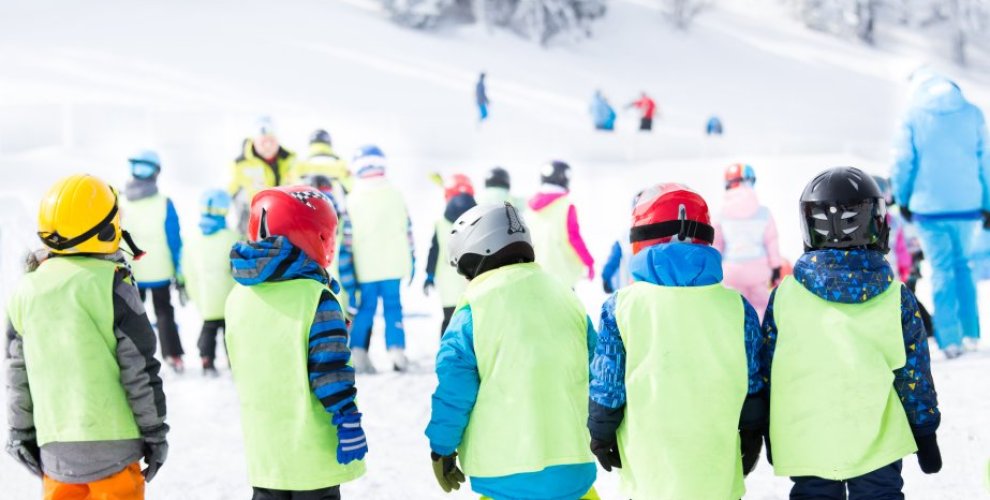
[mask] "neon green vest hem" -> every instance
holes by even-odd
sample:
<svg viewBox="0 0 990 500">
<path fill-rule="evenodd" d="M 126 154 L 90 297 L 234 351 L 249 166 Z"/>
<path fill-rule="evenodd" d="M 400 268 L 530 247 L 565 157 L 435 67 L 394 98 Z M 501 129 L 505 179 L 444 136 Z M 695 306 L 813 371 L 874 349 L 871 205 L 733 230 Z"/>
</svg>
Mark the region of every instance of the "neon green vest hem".
<svg viewBox="0 0 990 500">
<path fill-rule="evenodd" d="M 916 451 L 916 446 L 905 412 L 893 386 L 894 370 L 904 366 L 906 359 L 900 313 L 900 284 L 892 284 L 885 292 L 864 303 L 850 304 L 827 302 L 806 289 L 791 277 L 780 285 L 775 295 L 774 312 L 778 333 L 771 372 L 771 440 L 773 448 L 775 474 L 779 476 L 813 476 L 836 480 L 854 478 L 888 465 Z"/>
</svg>

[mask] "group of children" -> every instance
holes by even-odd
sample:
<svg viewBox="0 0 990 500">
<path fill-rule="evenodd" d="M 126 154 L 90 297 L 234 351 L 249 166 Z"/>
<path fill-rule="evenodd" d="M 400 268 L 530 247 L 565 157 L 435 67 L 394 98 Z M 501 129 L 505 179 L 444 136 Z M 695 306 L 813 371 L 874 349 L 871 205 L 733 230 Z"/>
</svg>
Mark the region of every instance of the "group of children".
<svg viewBox="0 0 990 500">
<path fill-rule="evenodd" d="M 916 452 L 923 472 L 937 472 L 942 465 L 935 434 L 940 422 L 923 324 L 915 295 L 897 283 L 887 260 L 891 231 L 884 194 L 874 180 L 855 168 L 833 168 L 811 180 L 800 199 L 805 251 L 790 277 L 782 279 L 772 220 L 749 191 L 756 176 L 744 166 L 732 166 L 725 184 L 746 210 L 714 227 L 705 200 L 683 185 L 663 184 L 643 191 L 635 200 L 628 246 L 630 282 L 617 285 L 603 306 L 597 330 L 571 288 L 578 279 L 595 275 L 569 196 L 570 166 L 557 160 L 541 171 L 542 187 L 522 211 L 510 201 L 508 172 L 492 169 L 479 205 L 467 178 L 454 175 L 446 184 L 447 210 L 436 226 L 424 291 L 440 286 L 446 322 L 436 365 L 439 380 L 427 433 L 436 480 L 446 492 L 458 488 L 468 475 L 473 490 L 491 499 L 595 499 L 596 464 L 619 469 L 624 492 L 632 498 L 739 498 L 764 445 L 777 474 L 794 478 L 792 498 L 856 498 L 902 498 L 901 458 Z M 161 163 L 152 153 L 134 156 L 125 202 L 111 186 L 93 176 L 77 175 L 57 182 L 41 201 L 38 233 L 44 245 L 10 302 L 9 453 L 44 480 L 46 498 L 143 498 L 143 481 L 151 481 L 168 456 L 166 412 L 153 329 L 143 308 L 143 292 L 183 285 L 205 319 L 200 345 L 205 370 L 214 370 L 217 331 L 223 329 L 238 394 L 248 470 L 255 499 L 340 499 L 339 485 L 363 475 L 367 449 L 355 382 L 379 297 L 386 304 L 386 342 L 397 370 L 405 364 L 399 285 L 415 269 L 407 212 L 398 191 L 385 181 L 384 153 L 367 146 L 354 159 L 355 177 L 342 210 L 332 181 L 315 170 L 300 178 L 310 184 L 258 190 L 248 208 L 245 241 L 225 225 L 231 197 L 221 190 L 204 194 L 200 230 L 181 253 L 173 205 L 154 187 Z M 748 300 L 729 287 L 730 263 L 765 262 L 763 273 L 748 271 L 774 294 Z M 360 305 L 350 326 L 340 286 L 348 237 Z M 154 301 L 164 359 L 175 367 L 182 346 L 166 345 L 171 304 Z M 133 223 L 130 209 L 160 223 L 161 236 Z M 375 253 L 378 259 L 361 266 L 361 252 Z M 148 234 L 136 246 L 128 228 Z M 734 234 L 760 235 L 742 242 Z"/>
</svg>

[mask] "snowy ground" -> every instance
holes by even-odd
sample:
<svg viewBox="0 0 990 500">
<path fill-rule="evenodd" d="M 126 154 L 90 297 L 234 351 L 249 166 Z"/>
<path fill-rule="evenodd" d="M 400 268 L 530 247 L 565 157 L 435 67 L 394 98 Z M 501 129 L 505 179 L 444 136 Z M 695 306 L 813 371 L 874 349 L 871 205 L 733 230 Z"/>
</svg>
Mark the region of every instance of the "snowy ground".
<svg viewBox="0 0 990 500">
<path fill-rule="evenodd" d="M 779 3 L 769 0 L 721 2 L 688 34 L 669 32 L 646 0 L 615 0 L 594 41 L 542 52 L 509 34 L 464 28 L 427 36 L 390 26 L 367 0 L 266 2 L 224 0 L 141 3 L 113 0 L 95 4 L 64 1 L 0 3 L 0 172 L 6 174 L 0 189 L 0 293 L 13 281 L 12 263 L 30 237 L 31 215 L 44 188 L 60 175 L 84 169 L 121 183 L 126 175 L 125 156 L 145 144 L 159 148 L 165 160 L 162 188 L 175 199 L 185 228 L 195 229 L 197 197 L 204 188 L 224 185 L 227 166 L 258 113 L 272 114 L 288 147 L 301 148 L 311 128 L 327 127 L 344 155 L 364 142 L 378 142 L 393 160 L 390 173 L 402 186 L 412 209 L 420 256 L 425 256 L 433 220 L 441 213 L 441 194 L 426 179 L 427 171 L 466 172 L 477 180 L 494 163 L 509 167 L 521 195 L 534 189 L 540 164 L 553 156 L 570 161 L 576 170 L 573 191 L 590 248 L 600 261 L 627 221 L 630 196 L 640 188 L 659 181 L 682 181 L 696 188 L 717 208 L 720 203 L 721 171 L 728 162 L 745 161 L 758 168 L 758 190 L 777 218 L 785 255 L 794 259 L 800 251 L 795 203 L 808 177 L 827 166 L 851 163 L 881 174 L 887 170 L 887 146 L 903 100 L 905 75 L 932 56 L 910 36 L 894 33 L 874 51 L 806 31 L 778 13 Z M 358 377 L 359 394 L 371 447 L 367 476 L 344 487 L 345 498 L 392 499 L 446 498 L 432 480 L 425 437 L 439 324 L 439 305 L 420 294 L 418 283 L 406 291 L 408 346 L 415 366 L 411 373 Z M 203 381 L 195 367 L 183 376 L 166 375 L 172 448 L 169 461 L 149 491 L 150 499 L 212 499 L 248 497 L 235 392 L 229 376 Z M 990 355 L 985 351 L 949 363 L 936 354 L 933 368 L 945 419 L 939 437 L 946 465 L 941 475 L 923 476 L 910 456 L 904 469 L 908 498 L 969 499 L 982 497 L 990 446 Z M 591 133 L 585 103 L 599 87 L 619 106 L 645 88 L 659 101 L 664 114 L 653 135 L 636 134 L 633 114 L 622 114 L 616 135 Z M 9 459 L 0 456 L 0 498 L 36 498 L 39 485 Z M 765 463 L 747 481 L 750 499 L 786 498 L 789 481 L 774 477 Z M 493 120 L 480 129 L 474 125 L 473 80 L 481 69 L 489 72 Z M 986 72 L 959 74 L 964 90 L 980 104 L 990 103 Z M 193 362 L 199 320 L 192 309 L 179 312 L 183 340 Z M 714 141 L 700 136 L 704 122 L 712 112 L 723 117 L 728 135 Z M 597 282 L 580 285 L 578 291 L 593 316 L 604 297 Z M 619 499 L 616 477 L 601 472 L 598 488 L 605 499 Z M 376 332 L 373 356 L 384 367 L 381 333 Z M 983 312 L 990 312 L 990 289 L 982 287 Z"/>
</svg>

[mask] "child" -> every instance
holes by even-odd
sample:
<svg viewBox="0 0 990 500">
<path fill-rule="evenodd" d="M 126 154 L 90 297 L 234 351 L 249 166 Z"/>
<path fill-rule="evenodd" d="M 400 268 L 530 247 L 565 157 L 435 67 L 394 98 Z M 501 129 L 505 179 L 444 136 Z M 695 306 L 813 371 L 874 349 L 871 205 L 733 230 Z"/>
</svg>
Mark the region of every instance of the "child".
<svg viewBox="0 0 990 500">
<path fill-rule="evenodd" d="M 796 263 L 793 277 L 786 278 L 773 293 L 764 323 L 767 362 L 763 365 L 769 382 L 771 407 L 769 441 L 776 475 L 793 477 L 792 498 L 845 499 L 847 488 L 850 499 L 902 498 L 901 458 L 916 452 L 923 473 L 935 473 L 941 469 L 941 458 L 935 434 L 940 421 L 925 334 L 914 295 L 896 280 L 884 255 L 889 249 L 885 199 L 871 177 L 853 167 L 837 167 L 821 173 L 808 184 L 800 198 L 801 221 L 806 252 Z"/>
<path fill-rule="evenodd" d="M 588 423 L 592 450 L 606 471 L 618 466 L 625 496 L 638 499 L 679 500 L 683 499 L 736 500 L 745 492 L 743 477 L 753 469 L 759 456 L 767 415 L 767 402 L 759 369 L 761 338 L 757 313 L 742 296 L 722 284 L 721 256 L 711 245 L 714 236 L 707 205 L 699 195 L 679 184 L 662 184 L 642 194 L 633 212 L 631 236 L 633 256 L 631 264 L 634 283 L 613 294 L 603 305 L 600 328 L 593 361 Z"/>
<path fill-rule="evenodd" d="M 129 158 L 132 177 L 125 189 L 125 199 L 121 201 L 121 210 L 128 215 L 123 219 L 125 227 L 148 253 L 141 259 L 129 259 L 142 301 L 150 290 L 163 359 L 174 371 L 181 373 L 184 369 L 182 357 L 184 352 L 179 335 L 171 295 L 171 286 L 176 286 L 183 293 L 184 282 L 180 268 L 182 245 L 178 215 L 171 199 L 159 193 L 157 180 L 162 168 L 158 153 L 150 150 L 144 150 Z"/>
<path fill-rule="evenodd" d="M 434 287 L 439 288 L 443 317 L 441 328 L 441 337 L 446 329 L 460 297 L 467 285 L 467 281 L 448 265 L 447 245 L 453 222 L 469 209 L 475 206 L 474 190 L 469 178 L 462 174 L 454 174 L 445 185 L 445 199 L 447 203 L 443 217 L 437 220 L 428 256 L 426 269 L 427 277 L 423 285 L 423 293 L 427 296 Z"/>
<path fill-rule="evenodd" d="M 587 417 L 588 363 L 595 335 L 583 307 L 575 295 L 534 263 L 534 252 L 527 228 L 511 204 L 477 206 L 467 211 L 454 223 L 448 250 L 449 264 L 470 281 L 441 343 L 436 366 L 439 385 L 434 394 L 431 420 L 426 430 L 437 480 L 445 492 L 458 488 L 468 474 L 473 491 L 500 500 L 597 498 L 592 488 L 596 475 L 594 460 L 586 445 L 589 436 L 584 424 Z M 464 473 L 457 467 L 458 453 Z"/>
<path fill-rule="evenodd" d="M 496 166 L 489 171 L 486 176 L 484 182 L 485 188 L 477 197 L 478 204 L 502 204 L 508 202 L 516 206 L 523 205 L 511 193 L 511 178 L 509 172 L 502 167 Z"/>
<path fill-rule="evenodd" d="M 224 309 L 227 297 L 234 284 L 231 274 L 229 262 L 229 253 L 231 248 L 241 237 L 227 226 L 227 217 L 231 204 L 231 197 L 223 190 L 209 190 L 201 197 L 201 219 L 199 225 L 200 232 L 188 239 L 183 255 L 183 266 L 187 279 L 187 287 L 190 297 L 204 321 L 198 343 L 204 376 L 214 377 L 218 375 L 215 364 L 217 337 L 224 328 Z"/>
<path fill-rule="evenodd" d="M 122 236 L 137 256 L 141 253 L 121 229 L 117 193 L 103 181 L 88 175 L 74 175 L 57 182 L 43 198 L 40 209 L 38 233 L 48 251 L 32 271 L 25 275 L 10 301 L 8 313 L 13 334 L 8 363 L 8 453 L 43 480 L 44 499 L 99 498 L 144 499 L 144 481 L 151 482 L 165 461 L 168 451 L 165 397 L 155 354 L 155 336 L 119 247 Z M 139 462 L 143 457 L 148 467 L 142 472 Z"/>
<path fill-rule="evenodd" d="M 536 251 L 537 261 L 545 271 L 555 276 L 568 287 L 573 288 L 581 278 L 594 279 L 594 261 L 581 235 L 576 209 L 569 199 L 569 186 L 571 169 L 568 164 L 560 161 L 553 161 L 544 168 L 541 174 L 541 188 L 529 201 L 529 207 L 533 213 L 529 217 L 533 233 L 533 244 Z"/>
<path fill-rule="evenodd" d="M 256 500 L 279 499 L 340 499 L 339 484 L 356 479 L 365 473 L 363 459 L 368 449 L 355 398 L 354 371 L 349 365 L 346 324 L 334 291 L 339 286 L 325 273 L 334 255 L 337 218 L 328 199 L 311 187 L 296 186 L 266 189 L 253 198 L 249 222 L 249 243 L 236 243 L 230 255 L 236 285 L 226 304 L 227 342 L 232 372 L 241 404 L 241 415 L 249 477 Z"/>
<path fill-rule="evenodd" d="M 383 303 L 385 326 L 385 342 L 395 370 L 404 371 L 409 366 L 405 353 L 405 335 L 400 291 L 402 279 L 408 276 L 411 283 L 415 260 L 410 219 L 401 192 L 390 183 L 386 176 L 385 156 L 377 146 L 365 146 L 359 150 L 353 162 L 357 177 L 353 190 L 348 198 L 348 207 L 353 229 L 352 245 L 356 279 L 358 284 L 359 306 L 351 327 L 351 345 L 355 369 L 359 373 L 374 373 L 375 369 L 368 356 L 371 330 L 380 299 Z"/>
<path fill-rule="evenodd" d="M 629 262 L 632 255 L 631 245 L 629 238 L 628 229 L 613 244 L 610 250 L 609 256 L 602 270 L 602 281 L 603 289 L 606 294 L 611 294 L 632 282 L 632 278 L 629 267 Z M 642 192 L 638 192 L 631 201 L 634 209 Z"/>
<path fill-rule="evenodd" d="M 716 233 L 714 247 L 722 253 L 725 285 L 740 292 L 756 310 L 761 318 L 769 299 L 770 290 L 780 279 L 782 262 L 779 249 L 777 228 L 773 217 L 767 208 L 761 205 L 753 188 L 756 181 L 755 172 L 751 166 L 742 164 L 732 164 L 725 171 L 725 194 L 720 222 L 715 226 Z"/>
</svg>

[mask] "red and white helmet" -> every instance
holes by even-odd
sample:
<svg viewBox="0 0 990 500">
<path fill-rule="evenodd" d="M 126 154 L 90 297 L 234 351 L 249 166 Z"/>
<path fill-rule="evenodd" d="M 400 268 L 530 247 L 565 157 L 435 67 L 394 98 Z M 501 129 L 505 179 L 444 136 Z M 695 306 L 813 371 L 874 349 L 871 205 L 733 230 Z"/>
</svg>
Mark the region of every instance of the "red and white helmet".
<svg viewBox="0 0 990 500">
<path fill-rule="evenodd" d="M 248 237 L 250 241 L 258 241 L 271 236 L 284 236 L 310 258 L 323 268 L 328 267 L 333 260 L 336 249 L 335 241 L 338 221 L 337 215 L 332 205 L 326 196 L 314 188 L 306 186 L 288 186 L 266 189 L 256 194 L 252 200 L 248 228 Z"/>
<path fill-rule="evenodd" d="M 663 183 L 646 190 L 640 196 L 633 210 L 632 225 L 630 237 L 634 254 L 650 246 L 676 241 L 711 245 L 714 239 L 714 233 L 707 204 L 701 196 L 685 186 L 674 183 Z"/>
<path fill-rule="evenodd" d="M 445 200 L 449 202 L 451 199 L 460 194 L 468 194 L 474 197 L 474 191 L 472 183 L 469 177 L 463 174 L 454 174 L 448 178 L 444 184 Z"/>
</svg>

